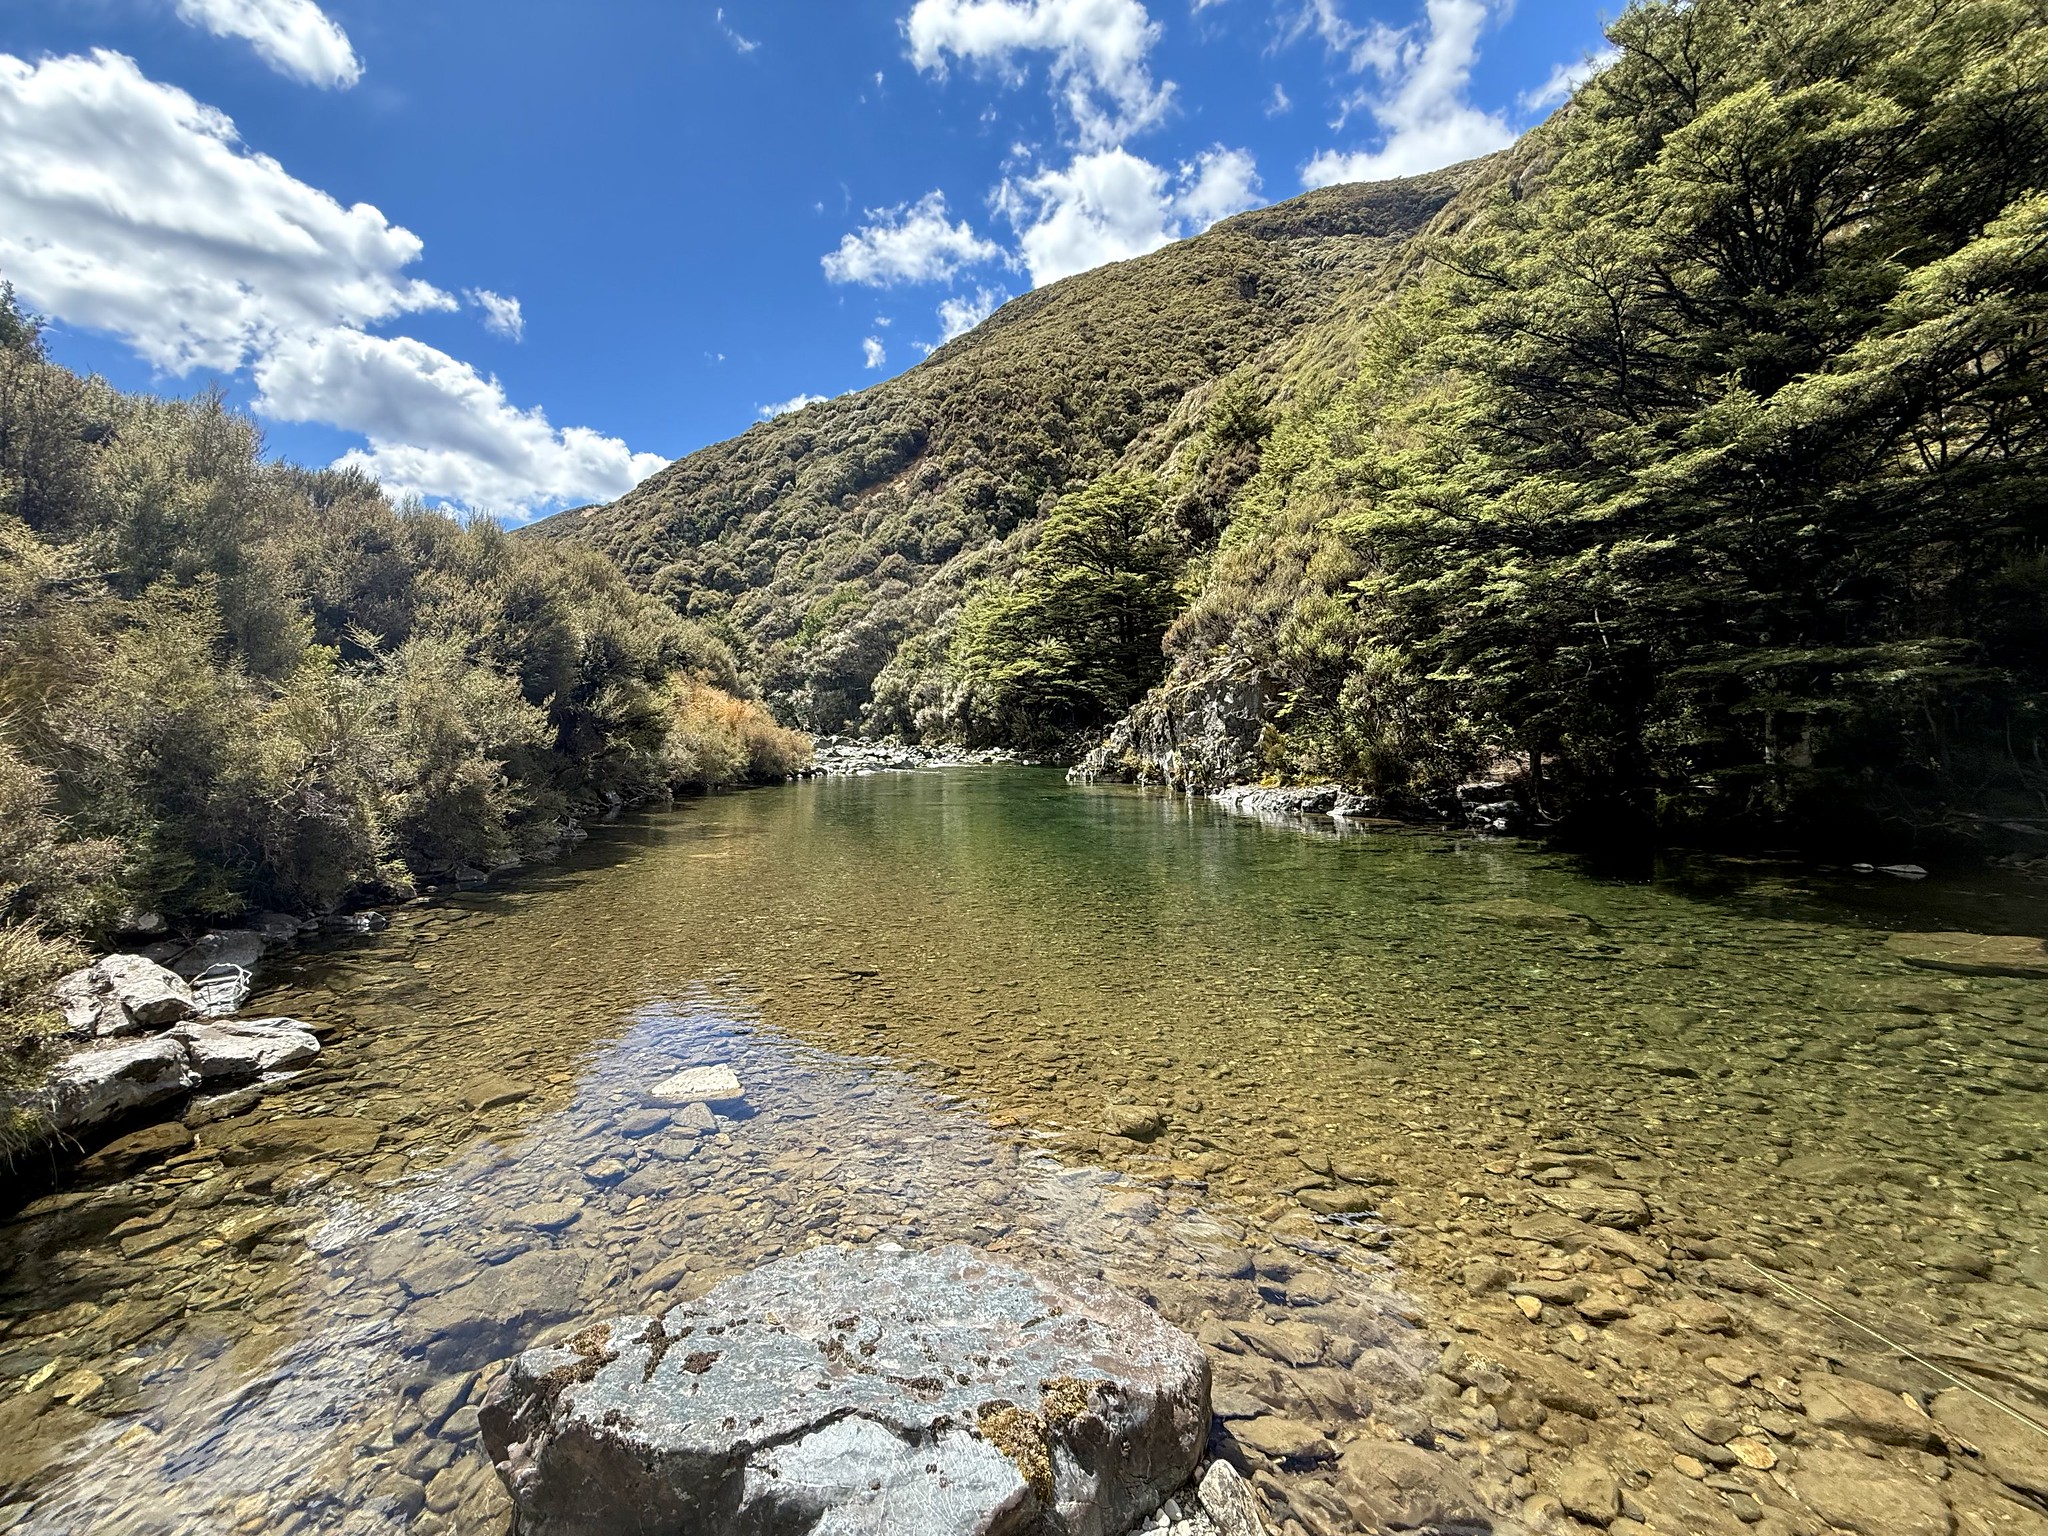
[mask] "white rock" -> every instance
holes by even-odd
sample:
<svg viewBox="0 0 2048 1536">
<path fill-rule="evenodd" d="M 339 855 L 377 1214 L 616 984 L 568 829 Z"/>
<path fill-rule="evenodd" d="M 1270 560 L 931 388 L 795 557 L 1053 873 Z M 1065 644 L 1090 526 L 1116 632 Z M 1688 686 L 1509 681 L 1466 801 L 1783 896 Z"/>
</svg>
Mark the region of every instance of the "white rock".
<svg viewBox="0 0 2048 1536">
<path fill-rule="evenodd" d="M 58 1063 L 47 1078 L 42 1101 L 55 1130 L 72 1132 L 175 1097 L 189 1090 L 198 1081 L 182 1044 L 169 1036 L 103 1046 L 82 1051 Z"/>
<path fill-rule="evenodd" d="M 744 1099 L 744 1087 L 730 1065 L 722 1064 L 685 1069 L 655 1083 L 646 1095 L 651 1103 L 680 1108 L 692 1104 L 712 1104 L 736 1102 Z"/>
<path fill-rule="evenodd" d="M 200 1080 L 209 1082 L 225 1078 L 250 1078 L 309 1062 L 321 1052 L 319 1041 L 301 1022 L 284 1017 L 247 1020 L 227 1020 L 182 1024 L 171 1035 L 184 1046 Z"/>
<path fill-rule="evenodd" d="M 1230 1463 L 1218 1460 L 1212 1464 L 1202 1479 L 1197 1494 L 1202 1508 L 1222 1536 L 1266 1536 L 1266 1530 L 1255 1498 L 1248 1484 Z"/>
<path fill-rule="evenodd" d="M 191 989 L 179 975 L 138 954 L 118 954 L 104 957 L 92 966 L 61 978 L 51 989 L 64 1015 L 68 1032 L 78 1037 L 112 1037 L 161 1028 L 195 1016 L 198 1010 Z"/>
</svg>

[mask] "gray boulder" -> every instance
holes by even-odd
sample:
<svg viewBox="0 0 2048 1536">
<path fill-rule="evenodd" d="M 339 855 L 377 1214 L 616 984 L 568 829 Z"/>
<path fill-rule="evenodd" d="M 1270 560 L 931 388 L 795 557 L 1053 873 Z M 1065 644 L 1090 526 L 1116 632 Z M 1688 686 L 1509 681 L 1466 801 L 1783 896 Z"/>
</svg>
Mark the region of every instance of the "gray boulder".
<svg viewBox="0 0 2048 1536">
<path fill-rule="evenodd" d="M 512 1494 L 521 1536 L 725 1536 L 1120 1536 L 1186 1482 L 1198 1464 L 1210 1422 L 1208 1364 L 1196 1343 L 1133 1299 L 1094 1282 L 1049 1280 L 958 1244 L 932 1252 L 827 1247 L 772 1262 L 658 1318 L 626 1317 L 585 1329 L 565 1346 L 527 1351 L 502 1376 L 480 1413 L 485 1444 Z"/>
<path fill-rule="evenodd" d="M 181 976 L 138 954 L 117 954 L 104 957 L 91 966 L 61 978 L 52 988 L 52 995 L 65 1017 L 67 1032 L 75 1038 L 114 1037 L 165 1027 L 195 1016 L 198 1010 L 192 991 Z"/>
<path fill-rule="evenodd" d="M 251 991 L 251 978 L 267 946 L 263 935 L 252 930 L 227 930 L 208 933 L 177 956 L 170 965 L 191 983 L 200 1015 L 215 1018 L 231 1015 L 239 1010 Z"/>
<path fill-rule="evenodd" d="M 42 1105 L 55 1131 L 76 1131 L 176 1097 L 188 1091 L 197 1081 L 183 1046 L 174 1039 L 162 1036 L 83 1050 L 56 1064 L 45 1081 Z"/>
<path fill-rule="evenodd" d="M 287 1017 L 244 1020 L 221 1020 L 182 1024 L 170 1033 L 183 1046 L 199 1079 L 209 1083 L 222 1079 L 246 1079 L 308 1063 L 321 1052 L 319 1041 L 303 1023 Z"/>
</svg>

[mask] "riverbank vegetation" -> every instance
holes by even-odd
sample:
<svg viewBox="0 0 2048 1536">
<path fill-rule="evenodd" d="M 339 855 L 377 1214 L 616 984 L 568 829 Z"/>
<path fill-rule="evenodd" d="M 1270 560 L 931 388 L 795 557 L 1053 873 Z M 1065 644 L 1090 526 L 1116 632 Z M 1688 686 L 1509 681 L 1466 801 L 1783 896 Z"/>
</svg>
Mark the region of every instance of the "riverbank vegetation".
<svg viewBox="0 0 2048 1536">
<path fill-rule="evenodd" d="M 716 632 L 629 586 L 604 556 L 393 503 L 361 474 L 267 462 L 255 426 L 212 396 L 179 402 L 124 394 L 48 362 L 34 325 L 9 300 L 0 306 L 0 1010 L 18 1035 L 35 983 L 75 957 L 67 938 L 104 939 L 151 912 L 178 926 L 226 922 L 250 910 L 324 911 L 351 901 L 405 896 L 423 881 L 470 878 L 550 851 L 580 817 L 683 790 L 787 775 L 809 749 L 751 705 L 735 651 Z M 701 744 L 736 732 L 744 750 L 707 752 Z"/>
<path fill-rule="evenodd" d="M 1426 790 L 1507 760 L 1524 765 L 1532 797 L 1558 815 L 1627 813 L 1683 830 L 1825 825 L 1842 817 L 2041 819 L 2048 802 L 2048 499 L 2048 13 L 2031 4 L 1743 4 L 1637 5 L 1611 29 L 1618 57 L 1527 143 L 1461 229 L 1434 242 L 1429 276 L 1371 319 L 1357 377 L 1285 417 L 1231 517 L 1211 583 L 1168 641 L 1185 672 L 1230 653 L 1254 659 L 1283 701 L 1273 766 L 1389 792 Z"/>
<path fill-rule="evenodd" d="M 1235 723 L 1276 779 L 1336 779 L 1394 802 L 1432 803 L 1465 777 L 1509 777 L 1541 818 L 1754 839 L 1855 828 L 2048 839 L 2048 501 L 2042 493 L 2048 426 L 2048 13 L 2036 0 L 1648 2 L 1613 23 L 1613 56 L 1558 114 L 1505 154 L 1414 182 L 1322 190 L 1143 259 L 1045 289 L 889 386 L 800 413 L 679 464 L 627 498 L 550 530 L 625 552 L 657 587 L 683 571 L 712 572 L 689 605 L 730 614 L 775 653 L 779 708 L 883 732 L 1034 745 L 1099 722 L 1137 683 L 1256 676 L 1263 718 Z M 1094 485 L 1147 478 L 1160 493 L 1144 533 L 1177 572 L 1163 654 L 1085 601 L 1093 557 L 1056 532 Z M 1025 365 L 1023 342 L 1074 372 Z"/>
</svg>

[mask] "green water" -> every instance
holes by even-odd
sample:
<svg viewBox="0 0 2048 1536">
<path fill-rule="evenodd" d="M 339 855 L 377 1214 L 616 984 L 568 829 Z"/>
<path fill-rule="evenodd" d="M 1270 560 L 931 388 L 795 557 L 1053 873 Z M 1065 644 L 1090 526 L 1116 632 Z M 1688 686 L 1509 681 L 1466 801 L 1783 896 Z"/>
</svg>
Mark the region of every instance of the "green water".
<svg viewBox="0 0 2048 1536">
<path fill-rule="evenodd" d="M 818 1241 L 970 1242 L 1110 1274 L 1202 1333 L 1246 1424 L 1268 1411 L 1331 1436 L 1438 1434 L 1509 1527 L 1552 1451 L 1600 1444 L 1601 1421 L 1523 1435 L 1428 1372 L 1447 1326 L 1479 1338 L 1523 1324 L 1502 1298 L 1469 1295 L 1460 1277 L 1478 1255 L 1534 1270 L 1565 1261 L 1539 1232 L 1563 1180 L 1640 1198 L 1647 1223 L 1570 1261 L 1648 1313 L 1667 1289 L 1708 1296 L 1738 1254 L 2024 1405 L 2048 1402 L 2048 983 L 1912 971 L 1883 948 L 1887 927 L 2048 932 L 2036 888 L 1987 876 L 1909 885 L 1721 863 L 1639 882 L 1593 880 L 1567 859 L 1515 845 L 1392 829 L 1319 836 L 1133 790 L 1070 788 L 1048 771 L 975 769 L 821 782 L 712 799 L 601 831 L 571 859 L 500 888 L 401 911 L 378 939 L 273 964 L 251 1009 L 300 1017 L 327 1032 L 319 1067 L 245 1112 L 199 1126 L 195 1149 L 110 1182 L 82 1177 L 21 1207 L 0 1234 L 0 1531 L 503 1530 L 506 1510 L 474 1439 L 475 1372 L 549 1328 L 699 1292 L 730 1270 Z M 674 1068 L 721 1060 L 740 1071 L 749 1109 L 702 1136 L 646 1103 L 645 1087 Z M 1262 1469 L 1307 1531 L 1354 1529 L 1313 1459 Z M 1868 1341 L 1812 1310 L 1767 1346 L 1837 1360 Z M 1304 1319 L 1335 1341 L 1317 1358 L 1277 1359 L 1241 1330 Z M 1105 1134 L 1107 1104 L 1149 1108 L 1165 1128 L 1148 1142 Z M 1610 1336 L 1546 1317 L 1567 1359 Z M 1675 1355 L 1654 1392 L 1706 1393 Z"/>
</svg>

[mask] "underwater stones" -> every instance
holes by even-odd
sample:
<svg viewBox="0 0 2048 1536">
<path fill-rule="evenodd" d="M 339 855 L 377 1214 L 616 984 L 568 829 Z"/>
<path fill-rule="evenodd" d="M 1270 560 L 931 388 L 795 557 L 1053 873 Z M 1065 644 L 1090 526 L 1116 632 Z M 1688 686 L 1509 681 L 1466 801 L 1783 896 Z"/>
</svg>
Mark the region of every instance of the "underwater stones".
<svg viewBox="0 0 2048 1536">
<path fill-rule="evenodd" d="M 1567 929 L 1591 927 L 1590 921 L 1582 915 L 1562 908 L 1519 897 L 1510 897 L 1459 904 L 1452 909 L 1461 914 L 1507 927 L 1539 929 Z"/>
<path fill-rule="evenodd" d="M 464 1106 L 476 1112 L 482 1112 L 520 1102 L 531 1096 L 535 1090 L 532 1086 L 499 1073 L 486 1073 L 471 1081 L 462 1091 L 461 1098 Z"/>
<path fill-rule="evenodd" d="M 736 1103 L 744 1100 L 745 1091 L 740 1079 L 729 1065 L 722 1063 L 685 1069 L 661 1079 L 648 1090 L 646 1097 L 654 1105 L 671 1108 L 684 1108 L 691 1105 L 712 1105 Z"/>
<path fill-rule="evenodd" d="M 2048 1449 L 2039 1433 L 1984 1398 L 1955 1387 L 1937 1394 L 1932 1405 L 1933 1417 L 1941 1428 L 1976 1452 L 1985 1470 L 2012 1488 L 2048 1500 Z"/>
<path fill-rule="evenodd" d="M 1886 940 L 1885 950 L 1911 966 L 1966 975 L 2048 979 L 2048 947 L 2039 937 L 1946 933 L 1895 933 Z"/>
<path fill-rule="evenodd" d="M 499 1379 L 481 1413 L 484 1443 L 511 1491 L 523 1536 L 632 1535 L 685 1528 L 706 1533 L 926 1533 L 1125 1532 L 1194 1472 L 1210 1425 L 1208 1365 L 1196 1343 L 1132 1299 L 1094 1282 L 1055 1282 L 958 1244 L 930 1252 L 826 1247 L 768 1263 L 655 1320 L 637 1316 L 587 1328 L 565 1347 L 528 1351 Z"/>
<path fill-rule="evenodd" d="M 195 1140 L 187 1128 L 174 1122 L 148 1126 L 110 1142 L 82 1160 L 79 1165 L 80 1172 L 91 1178 L 122 1177 L 138 1169 L 189 1149 Z"/>
<path fill-rule="evenodd" d="M 104 957 L 91 966 L 63 977 L 52 986 L 52 995 L 64 1015 L 68 1032 L 77 1037 L 113 1037 L 161 1028 L 195 1016 L 198 1010 L 191 990 L 182 977 L 141 955 L 117 954 Z"/>
<path fill-rule="evenodd" d="M 1102 1125 L 1105 1134 L 1137 1141 L 1151 1141 L 1166 1129 L 1166 1118 L 1158 1107 L 1129 1104 L 1111 1104 L 1104 1107 Z"/>
<path fill-rule="evenodd" d="M 1889 1463 L 1854 1453 L 1814 1449 L 1805 1452 L 1790 1479 L 1792 1489 L 1802 1502 L 1831 1526 L 1863 1536 L 1951 1536 L 1952 1520 L 1945 1500 L 1934 1486 Z"/>
<path fill-rule="evenodd" d="M 170 1033 L 184 1048 L 201 1082 L 253 1078 L 269 1072 L 300 1066 L 321 1054 L 320 1041 L 299 1021 L 285 1017 L 181 1024 Z"/>
<path fill-rule="evenodd" d="M 1630 1230 L 1646 1225 L 1650 1215 L 1649 1208 L 1641 1196 L 1628 1189 L 1574 1184 L 1556 1188 L 1538 1189 L 1538 1198 L 1569 1217 L 1593 1226 Z"/>
<path fill-rule="evenodd" d="M 170 1100 L 188 1091 L 198 1081 L 183 1047 L 175 1040 L 159 1037 L 108 1045 L 81 1051 L 58 1063 L 47 1076 L 41 1103 L 55 1131 L 74 1131 Z"/>
<path fill-rule="evenodd" d="M 1345 1449 L 1340 1461 L 1339 1488 L 1355 1519 L 1366 1528 L 1428 1532 L 1441 1536 L 1482 1536 L 1493 1531 L 1493 1520 L 1471 1485 L 1448 1458 L 1407 1443 L 1361 1439 Z"/>
<path fill-rule="evenodd" d="M 1800 1398 L 1809 1419 L 1817 1425 L 1885 1443 L 1933 1448 L 1940 1442 L 1936 1424 L 1920 1407 L 1901 1396 L 1855 1378 L 1809 1370 L 1798 1379 Z"/>
<path fill-rule="evenodd" d="M 1606 1467 L 1590 1462 L 1578 1461 L 1570 1464 L 1558 1474 L 1554 1487 L 1557 1498 L 1568 1513 L 1600 1526 L 1606 1526 L 1616 1517 L 1621 1508 L 1620 1491 L 1616 1480 Z"/>
<path fill-rule="evenodd" d="M 236 1125 L 221 1134 L 219 1148 L 223 1161 L 233 1165 L 297 1156 L 360 1157 L 376 1150 L 384 1129 L 373 1121 L 353 1116 L 322 1116 L 284 1117 Z"/>
</svg>

